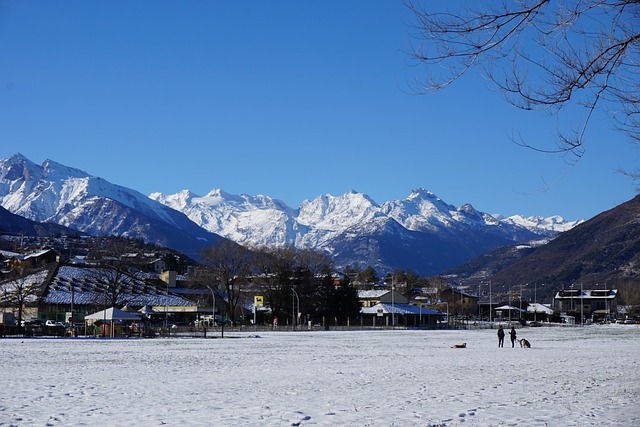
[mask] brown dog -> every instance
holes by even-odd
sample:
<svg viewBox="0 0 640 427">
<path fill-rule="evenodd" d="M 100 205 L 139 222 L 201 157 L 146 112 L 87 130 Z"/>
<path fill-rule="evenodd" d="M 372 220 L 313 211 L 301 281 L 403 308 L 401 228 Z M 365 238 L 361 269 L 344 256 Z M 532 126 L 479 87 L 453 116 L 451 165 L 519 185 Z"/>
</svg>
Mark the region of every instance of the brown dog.
<svg viewBox="0 0 640 427">
<path fill-rule="evenodd" d="M 521 348 L 531 348 L 529 341 L 523 338 L 518 340 L 520 344 Z"/>
<path fill-rule="evenodd" d="M 466 348 L 466 343 L 461 343 L 463 344 L 456 344 L 450 347 L 453 348 Z"/>
</svg>

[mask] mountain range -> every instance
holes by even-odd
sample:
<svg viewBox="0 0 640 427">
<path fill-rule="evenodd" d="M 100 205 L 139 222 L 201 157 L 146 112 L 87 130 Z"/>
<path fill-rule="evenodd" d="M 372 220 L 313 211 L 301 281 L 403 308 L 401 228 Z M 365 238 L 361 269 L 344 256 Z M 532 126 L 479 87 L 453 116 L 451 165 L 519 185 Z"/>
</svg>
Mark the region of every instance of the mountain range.
<svg viewBox="0 0 640 427">
<path fill-rule="evenodd" d="M 0 160 L 0 205 L 12 213 L 37 222 L 59 224 L 90 235 L 99 236 L 112 235 L 142 239 L 148 242 L 176 249 L 192 257 L 196 256 L 201 248 L 216 244 L 222 238 L 205 230 L 194 223 L 183 214 L 154 201 L 134 190 L 113 184 L 101 178 L 92 176 L 78 169 L 65 166 L 47 159 L 42 165 L 35 164 L 21 154 L 17 154 L 9 158 Z"/>
<path fill-rule="evenodd" d="M 635 198 L 600 214 L 552 240 L 545 244 L 528 244 L 503 247 L 461 265 L 447 272 L 460 278 L 466 278 L 486 276 L 492 278 L 495 288 L 505 290 L 507 286 L 524 285 L 531 292 L 536 285 L 538 296 L 551 297 L 549 292 L 553 292 L 561 285 L 569 285 L 605 288 L 619 286 L 623 283 L 637 283 L 640 277 L 640 195 Z"/>
<path fill-rule="evenodd" d="M 498 247 L 539 238 L 553 236 L 574 226 L 559 217 L 543 218 L 505 217 L 478 212 L 469 204 L 458 208 L 445 202 L 434 194 L 423 189 L 414 190 L 407 199 L 390 201 L 379 205 L 366 195 L 352 191 L 339 196 L 323 195 L 303 202 L 297 210 L 282 202 L 265 196 L 232 195 L 219 189 L 215 189 L 201 197 L 187 190 L 171 195 L 153 193 L 149 197 L 182 212 L 201 227 L 244 245 L 255 247 L 290 245 L 299 248 L 321 249 L 332 256 L 338 266 L 350 265 L 360 267 L 370 265 L 382 271 L 397 268 L 405 270 L 411 269 L 421 274 L 434 274 Z"/>
<path fill-rule="evenodd" d="M 196 258 L 201 248 L 217 244 L 223 237 L 250 247 L 287 245 L 324 251 L 332 256 L 337 267 L 364 267 L 370 265 L 381 272 L 403 269 L 426 275 L 436 274 L 502 246 L 544 238 L 550 238 L 575 226 L 579 222 L 567 222 L 557 216 L 549 218 L 493 215 L 477 211 L 469 204 L 458 207 L 448 204 L 431 192 L 421 189 L 413 190 L 407 199 L 389 201 L 379 205 L 366 195 L 352 191 L 339 196 L 324 195 L 305 201 L 296 209 L 268 196 L 233 195 L 216 189 L 201 197 L 187 190 L 171 195 L 153 193 L 148 197 L 134 190 L 116 185 L 77 169 L 49 160 L 38 166 L 21 154 L 0 161 L 0 205 L 15 214 L 39 222 L 60 224 L 91 235 L 114 235 L 137 238 L 176 249 Z"/>
</svg>

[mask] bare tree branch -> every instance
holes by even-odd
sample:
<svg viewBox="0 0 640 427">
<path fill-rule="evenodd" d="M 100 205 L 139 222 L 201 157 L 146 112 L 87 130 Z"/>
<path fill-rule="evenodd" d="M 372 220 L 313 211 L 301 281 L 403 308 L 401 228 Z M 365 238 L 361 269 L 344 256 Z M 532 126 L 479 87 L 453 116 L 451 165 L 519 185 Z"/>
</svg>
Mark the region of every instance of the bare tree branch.
<svg viewBox="0 0 640 427">
<path fill-rule="evenodd" d="M 638 80 L 640 69 L 640 2 L 636 0 L 566 0 L 553 2 L 549 0 L 511 0 L 478 2 L 449 2 L 447 11 L 434 10 L 434 3 L 407 0 L 405 4 L 415 15 L 414 39 L 418 41 L 412 47 L 411 56 L 422 64 L 426 64 L 429 74 L 418 89 L 418 93 L 430 93 L 443 89 L 475 67 L 481 67 L 495 87 L 504 93 L 507 102 L 523 110 L 545 110 L 559 117 L 566 108 L 582 110 L 581 123 L 567 131 L 567 125 L 558 126 L 557 151 L 526 144 L 521 138 L 515 139 L 520 145 L 540 151 L 565 153 L 568 164 L 575 164 L 584 154 L 584 146 L 591 119 L 596 110 L 606 111 L 619 130 L 624 131 L 633 142 L 640 142 L 640 87 Z"/>
</svg>

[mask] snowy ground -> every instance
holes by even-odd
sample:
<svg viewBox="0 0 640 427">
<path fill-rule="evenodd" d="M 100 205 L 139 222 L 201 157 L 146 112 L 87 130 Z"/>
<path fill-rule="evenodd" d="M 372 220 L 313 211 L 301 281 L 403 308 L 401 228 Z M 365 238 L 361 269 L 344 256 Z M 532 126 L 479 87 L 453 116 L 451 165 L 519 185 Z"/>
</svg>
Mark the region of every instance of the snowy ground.
<svg viewBox="0 0 640 427">
<path fill-rule="evenodd" d="M 107 426 L 139 425 L 276 426 L 510 426 L 640 426 L 640 328 L 632 325 L 610 325 L 604 326 L 523 328 L 517 334 L 531 341 L 533 349 L 497 348 L 496 330 L 440 331 L 271 332 L 258 335 L 225 333 L 225 339 L 1 339 L 2 360 L 0 382 L 0 425 L 66 426 L 70 425 Z M 467 342 L 467 349 L 451 349 L 452 344 Z"/>
</svg>

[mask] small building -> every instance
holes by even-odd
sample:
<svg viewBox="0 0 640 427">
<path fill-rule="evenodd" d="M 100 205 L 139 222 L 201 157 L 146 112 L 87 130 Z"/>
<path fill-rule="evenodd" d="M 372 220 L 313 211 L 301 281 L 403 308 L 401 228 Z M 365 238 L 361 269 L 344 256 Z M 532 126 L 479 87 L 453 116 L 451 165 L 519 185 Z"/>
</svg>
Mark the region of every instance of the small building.
<svg viewBox="0 0 640 427">
<path fill-rule="evenodd" d="M 448 303 L 449 312 L 460 315 L 476 315 L 479 311 L 478 296 L 450 287 L 440 291 L 440 300 Z"/>
<path fill-rule="evenodd" d="M 504 305 L 493 308 L 493 319 L 497 321 L 510 321 L 519 320 L 522 318 L 522 314 L 526 312 L 526 310 L 521 309 L 518 307 L 507 305 Z"/>
<path fill-rule="evenodd" d="M 394 304 L 408 304 L 409 302 L 408 298 L 402 294 L 396 291 L 387 290 L 381 289 L 383 290 L 358 290 L 358 298 L 361 306 L 366 308 L 374 306 L 381 303 Z"/>
<path fill-rule="evenodd" d="M 59 260 L 59 254 L 52 249 L 48 248 L 45 248 L 39 251 L 21 255 L 17 254 L 10 258 L 8 262 L 10 269 L 24 268 L 27 269 L 36 269 Z"/>
<path fill-rule="evenodd" d="M 526 310 L 528 314 L 533 314 L 533 320 L 539 320 L 547 318 L 553 314 L 554 312 L 550 305 L 539 303 L 529 303 Z"/>
<path fill-rule="evenodd" d="M 617 314 L 618 290 L 613 289 L 591 290 L 569 288 L 558 291 L 554 297 L 553 306 L 554 311 L 564 313 L 575 318 L 577 323 L 581 323 L 580 319 L 584 320 L 589 319 L 596 321 L 616 319 Z"/>
<path fill-rule="evenodd" d="M 363 307 L 360 312 L 361 313 L 362 325 L 366 325 L 376 327 L 388 327 L 393 326 L 412 327 L 421 328 L 419 327 L 435 328 L 446 315 L 446 314 L 427 308 L 415 305 L 404 303 L 395 304 L 387 303 L 379 303 L 369 307 Z"/>
<path fill-rule="evenodd" d="M 408 298 L 402 294 L 394 290 L 358 290 L 358 296 L 361 307 L 361 321 L 363 325 L 372 326 L 388 327 L 392 326 L 415 327 L 425 327 L 436 328 L 438 321 L 447 314 L 419 305 L 410 304 Z"/>
<path fill-rule="evenodd" d="M 149 306 L 156 310 L 157 320 L 182 321 L 193 318 L 198 311 L 196 303 L 170 291 L 166 283 L 159 280 L 150 280 L 118 270 L 51 263 L 46 267 L 23 278 L 3 283 L 3 289 L 11 287 L 13 282 L 23 286 L 23 293 L 30 298 L 24 300 L 24 319 L 54 320 L 66 323 L 82 322 L 86 313 L 114 305 L 139 308 Z M 28 289 L 23 284 L 29 284 Z"/>
</svg>

